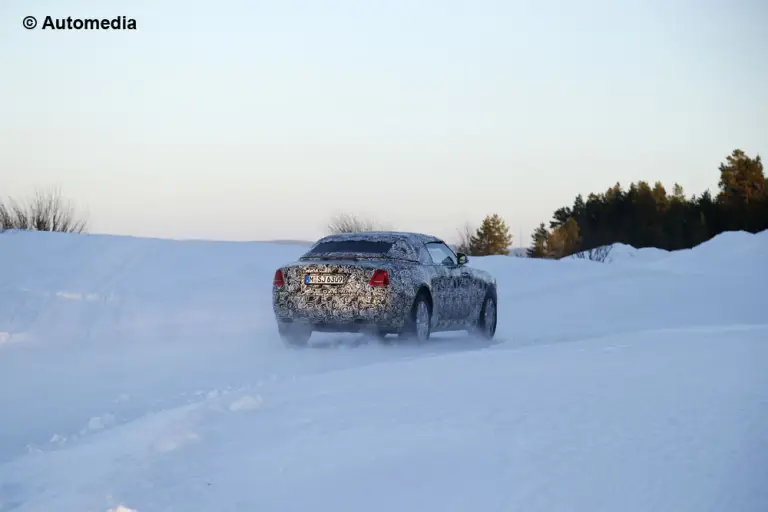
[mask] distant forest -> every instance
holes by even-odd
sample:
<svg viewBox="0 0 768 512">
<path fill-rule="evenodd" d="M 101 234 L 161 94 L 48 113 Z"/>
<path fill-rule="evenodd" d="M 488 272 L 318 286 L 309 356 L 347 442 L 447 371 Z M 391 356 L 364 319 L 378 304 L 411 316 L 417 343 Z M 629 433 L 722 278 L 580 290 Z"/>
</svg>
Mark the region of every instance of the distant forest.
<svg viewBox="0 0 768 512">
<path fill-rule="evenodd" d="M 681 186 L 675 183 L 670 194 L 659 181 L 651 185 L 644 181 L 632 183 L 625 189 L 618 183 L 602 193 L 591 193 L 585 198 L 581 195 L 576 196 L 572 205 L 557 208 L 548 227 L 542 222 L 535 231 L 527 255 L 536 258 L 560 258 L 579 253 L 599 254 L 601 248 L 614 243 L 624 243 L 638 248 L 655 247 L 670 250 L 691 248 L 724 231 L 741 230 L 753 233 L 768 229 L 768 185 L 760 155 L 751 158 L 737 148 L 719 167 L 718 194 L 712 195 L 708 190 L 697 196 L 686 197 Z"/>
</svg>

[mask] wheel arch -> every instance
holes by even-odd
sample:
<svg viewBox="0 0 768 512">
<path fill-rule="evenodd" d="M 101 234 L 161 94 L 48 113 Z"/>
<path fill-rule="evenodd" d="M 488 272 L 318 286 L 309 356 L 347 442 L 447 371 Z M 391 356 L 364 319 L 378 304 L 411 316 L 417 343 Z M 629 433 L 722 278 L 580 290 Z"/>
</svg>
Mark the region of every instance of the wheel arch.
<svg viewBox="0 0 768 512">
<path fill-rule="evenodd" d="M 418 296 L 424 295 L 427 301 L 428 305 L 430 309 L 430 313 L 434 313 L 434 304 L 431 290 L 429 286 L 425 283 L 421 283 L 416 287 L 416 291 L 414 295 L 414 305 Z"/>
<path fill-rule="evenodd" d="M 495 283 L 489 283 L 486 288 L 486 291 L 483 300 L 484 302 L 485 298 L 490 296 L 497 304 L 498 306 L 497 287 Z"/>
</svg>

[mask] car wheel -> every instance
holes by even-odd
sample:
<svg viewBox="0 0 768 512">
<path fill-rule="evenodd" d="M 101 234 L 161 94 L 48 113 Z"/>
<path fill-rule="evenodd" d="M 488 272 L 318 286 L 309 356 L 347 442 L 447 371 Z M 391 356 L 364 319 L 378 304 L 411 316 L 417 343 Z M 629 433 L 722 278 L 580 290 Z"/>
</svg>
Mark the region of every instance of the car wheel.
<svg viewBox="0 0 768 512">
<path fill-rule="evenodd" d="M 481 309 L 476 328 L 476 333 L 485 339 L 489 340 L 493 338 L 495 334 L 497 323 L 497 304 L 495 298 L 490 295 L 486 295 L 483 305 Z"/>
<path fill-rule="evenodd" d="M 293 347 L 306 347 L 313 331 L 305 327 L 288 324 L 278 324 L 278 330 L 281 338 L 286 345 Z"/>
<path fill-rule="evenodd" d="M 426 297 L 424 294 L 419 294 L 416 299 L 412 308 L 410 317 L 408 323 L 401 336 L 406 339 L 420 342 L 427 342 L 431 333 L 431 309 Z"/>
</svg>

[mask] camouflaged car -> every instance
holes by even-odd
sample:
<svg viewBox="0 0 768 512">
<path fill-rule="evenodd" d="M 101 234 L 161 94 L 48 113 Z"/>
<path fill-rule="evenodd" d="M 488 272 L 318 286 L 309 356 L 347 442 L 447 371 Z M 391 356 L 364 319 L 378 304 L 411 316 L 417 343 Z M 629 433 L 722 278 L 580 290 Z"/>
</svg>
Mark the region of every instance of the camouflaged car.
<svg viewBox="0 0 768 512">
<path fill-rule="evenodd" d="M 404 338 L 425 341 L 435 332 L 466 330 L 490 340 L 494 336 L 497 322 L 497 299 L 496 280 L 487 272 L 468 266 L 468 257 L 462 253 L 456 253 L 439 238 L 419 233 L 389 232 L 364 232 L 332 235 L 319 239 L 300 259 L 275 270 L 272 291 L 273 307 L 280 335 L 290 346 L 305 346 L 314 332 L 349 332 L 365 333 L 383 341 L 387 334 L 397 334 Z"/>
</svg>

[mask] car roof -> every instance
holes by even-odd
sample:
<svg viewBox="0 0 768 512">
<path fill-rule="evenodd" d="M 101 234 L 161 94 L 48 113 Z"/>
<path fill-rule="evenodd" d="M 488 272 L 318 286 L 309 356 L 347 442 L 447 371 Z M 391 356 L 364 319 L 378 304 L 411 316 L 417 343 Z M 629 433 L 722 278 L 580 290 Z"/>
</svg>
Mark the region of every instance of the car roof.
<svg viewBox="0 0 768 512">
<path fill-rule="evenodd" d="M 441 242 L 443 241 L 433 236 L 420 233 L 393 231 L 368 231 L 366 232 L 356 232 L 335 234 L 329 235 L 318 240 L 308 252 L 305 256 L 316 249 L 320 245 L 328 242 L 355 241 L 387 242 L 392 244 L 386 254 L 392 257 L 414 261 L 422 261 L 428 257 L 424 244 L 432 242 Z"/>
<path fill-rule="evenodd" d="M 318 240 L 318 242 L 345 240 L 356 240 L 387 241 L 406 240 L 413 243 L 419 243 L 442 242 L 442 240 L 434 236 L 422 233 L 398 231 L 365 231 L 363 232 L 356 232 L 342 233 L 329 235 Z"/>
</svg>

